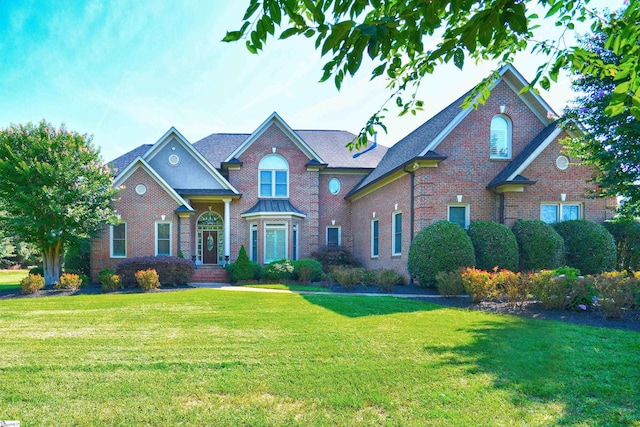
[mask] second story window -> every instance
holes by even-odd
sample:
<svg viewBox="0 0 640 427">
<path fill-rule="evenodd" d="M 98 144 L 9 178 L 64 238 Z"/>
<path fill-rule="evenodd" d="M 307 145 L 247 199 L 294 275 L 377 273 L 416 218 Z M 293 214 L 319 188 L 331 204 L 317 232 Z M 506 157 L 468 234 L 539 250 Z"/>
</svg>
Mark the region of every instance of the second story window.
<svg viewBox="0 0 640 427">
<path fill-rule="evenodd" d="M 507 117 L 498 115 L 494 117 L 491 122 L 490 133 L 490 159 L 511 159 L 511 123 Z"/>
<path fill-rule="evenodd" d="M 287 161 L 280 156 L 274 154 L 265 156 L 259 163 L 259 197 L 268 198 L 284 198 L 288 197 L 288 175 L 289 167 Z"/>
</svg>

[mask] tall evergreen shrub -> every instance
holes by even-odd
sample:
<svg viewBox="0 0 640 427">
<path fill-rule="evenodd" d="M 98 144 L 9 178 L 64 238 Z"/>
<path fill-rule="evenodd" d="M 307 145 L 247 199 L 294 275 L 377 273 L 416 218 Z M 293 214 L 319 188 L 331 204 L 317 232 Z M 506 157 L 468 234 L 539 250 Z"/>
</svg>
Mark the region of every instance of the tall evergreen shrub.
<svg viewBox="0 0 640 427">
<path fill-rule="evenodd" d="M 476 267 L 489 271 L 496 267 L 513 271 L 517 271 L 519 267 L 519 257 L 517 241 L 511 229 L 504 225 L 490 221 L 478 221 L 471 222 L 467 232 L 473 244 L 476 258 Z"/>
<path fill-rule="evenodd" d="M 595 274 L 615 269 L 617 257 L 615 241 L 613 237 L 604 226 L 588 220 L 571 220 L 558 223 L 554 226 L 556 230 L 562 237 L 565 243 L 565 250 L 566 262 L 568 266 L 579 269 L 582 274 Z"/>
<path fill-rule="evenodd" d="M 519 249 L 520 267 L 521 271 L 529 271 L 547 269 L 551 270 L 559 267 L 564 264 L 564 242 L 561 236 L 548 224 L 540 220 L 517 220 L 512 229 L 517 241 Z"/>
</svg>

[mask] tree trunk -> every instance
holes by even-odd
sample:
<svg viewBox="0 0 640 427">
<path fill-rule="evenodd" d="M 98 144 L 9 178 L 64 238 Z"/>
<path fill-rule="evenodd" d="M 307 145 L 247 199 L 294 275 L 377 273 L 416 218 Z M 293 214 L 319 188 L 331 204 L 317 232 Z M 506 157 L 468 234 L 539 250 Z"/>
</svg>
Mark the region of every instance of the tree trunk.
<svg viewBox="0 0 640 427">
<path fill-rule="evenodd" d="M 42 253 L 43 259 L 43 264 L 45 283 L 46 286 L 52 285 L 59 280 L 61 274 L 62 246 L 62 242 L 57 242 L 43 249 Z"/>
</svg>

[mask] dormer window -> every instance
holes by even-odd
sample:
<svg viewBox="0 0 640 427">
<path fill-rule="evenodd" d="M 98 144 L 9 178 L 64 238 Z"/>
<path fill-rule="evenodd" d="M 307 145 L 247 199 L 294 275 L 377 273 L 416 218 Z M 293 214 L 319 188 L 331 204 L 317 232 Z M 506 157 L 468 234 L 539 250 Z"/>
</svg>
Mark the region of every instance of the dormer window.
<svg viewBox="0 0 640 427">
<path fill-rule="evenodd" d="M 511 122 L 506 116 L 498 115 L 493 118 L 491 122 L 490 133 L 490 159 L 511 159 Z"/>
<path fill-rule="evenodd" d="M 272 154 L 264 157 L 259 164 L 259 197 L 266 198 L 284 198 L 288 197 L 288 175 L 289 167 L 287 161 L 279 155 Z"/>
</svg>

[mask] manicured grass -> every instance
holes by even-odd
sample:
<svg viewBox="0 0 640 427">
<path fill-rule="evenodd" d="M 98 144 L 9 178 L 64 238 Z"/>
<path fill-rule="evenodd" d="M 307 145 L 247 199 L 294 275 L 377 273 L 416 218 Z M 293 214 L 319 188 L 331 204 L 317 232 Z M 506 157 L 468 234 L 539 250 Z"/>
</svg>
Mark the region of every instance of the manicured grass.
<svg viewBox="0 0 640 427">
<path fill-rule="evenodd" d="M 23 425 L 437 425 L 449 426 L 490 425 L 638 425 L 640 418 L 640 333 L 595 328 L 440 307 L 423 302 L 398 298 L 325 295 L 274 294 L 197 289 L 173 292 L 0 300 L 0 419 L 22 420 Z"/>
<path fill-rule="evenodd" d="M 242 286 L 246 287 L 261 288 L 266 289 L 285 290 L 298 291 L 321 292 L 330 292 L 330 289 L 319 286 L 308 285 L 292 284 L 247 284 Z"/>
<path fill-rule="evenodd" d="M 29 270 L 0 270 L 0 290 L 11 289 L 20 287 L 20 282 L 23 278 L 27 276 Z"/>
</svg>

